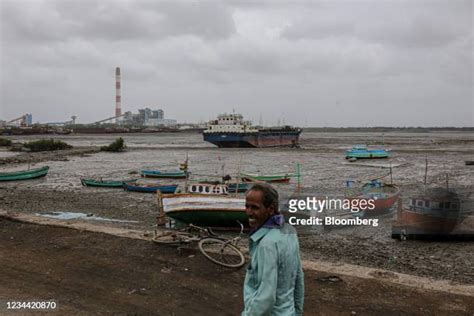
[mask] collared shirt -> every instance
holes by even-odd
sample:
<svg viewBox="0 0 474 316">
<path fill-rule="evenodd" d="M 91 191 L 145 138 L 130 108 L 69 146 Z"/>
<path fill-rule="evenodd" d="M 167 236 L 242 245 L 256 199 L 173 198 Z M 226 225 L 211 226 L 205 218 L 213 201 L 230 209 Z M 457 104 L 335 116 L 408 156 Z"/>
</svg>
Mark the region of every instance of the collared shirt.
<svg viewBox="0 0 474 316">
<path fill-rule="evenodd" d="M 290 224 L 284 224 L 280 226 L 270 227 L 262 226 L 250 236 L 250 252 L 251 260 L 247 268 L 244 286 L 244 310 L 241 316 L 255 316 L 265 315 L 280 316 L 302 315 L 303 311 L 304 291 L 304 277 L 300 259 L 298 238 L 295 230 Z"/>
</svg>

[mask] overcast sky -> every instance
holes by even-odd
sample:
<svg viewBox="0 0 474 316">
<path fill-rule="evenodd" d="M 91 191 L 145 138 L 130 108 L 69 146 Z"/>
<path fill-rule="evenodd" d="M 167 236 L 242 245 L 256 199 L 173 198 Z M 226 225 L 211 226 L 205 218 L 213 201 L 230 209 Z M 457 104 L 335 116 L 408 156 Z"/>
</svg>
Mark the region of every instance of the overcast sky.
<svg viewBox="0 0 474 316">
<path fill-rule="evenodd" d="M 79 122 L 91 122 L 115 115 L 115 67 L 122 67 L 122 110 L 135 112 L 140 108 L 163 108 L 166 117 L 188 122 L 213 119 L 218 113 L 235 111 L 258 123 L 260 116 L 266 125 L 280 123 L 309 126 L 474 126 L 473 67 L 473 1 L 446 0 L 442 1 L 286 1 L 177 1 L 1 0 L 0 120 L 9 120 L 26 113 L 32 113 L 34 122 L 66 121 L 76 114 Z"/>
</svg>

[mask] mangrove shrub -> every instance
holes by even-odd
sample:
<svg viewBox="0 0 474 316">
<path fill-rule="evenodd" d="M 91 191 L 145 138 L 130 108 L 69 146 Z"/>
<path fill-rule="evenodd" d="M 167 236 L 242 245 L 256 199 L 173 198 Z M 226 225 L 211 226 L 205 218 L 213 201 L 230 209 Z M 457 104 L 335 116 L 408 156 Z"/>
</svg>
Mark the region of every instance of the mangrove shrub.
<svg viewBox="0 0 474 316">
<path fill-rule="evenodd" d="M 110 144 L 111 145 L 101 147 L 101 151 L 118 152 L 120 152 L 124 150 L 125 149 L 125 145 L 124 140 L 120 137 Z"/>
<path fill-rule="evenodd" d="M 24 143 L 24 147 L 30 149 L 30 151 L 35 152 L 47 151 L 62 150 L 68 149 L 72 148 L 72 146 L 66 143 L 59 140 L 50 139 L 48 140 L 41 140 L 29 142 L 25 144 Z"/>
</svg>

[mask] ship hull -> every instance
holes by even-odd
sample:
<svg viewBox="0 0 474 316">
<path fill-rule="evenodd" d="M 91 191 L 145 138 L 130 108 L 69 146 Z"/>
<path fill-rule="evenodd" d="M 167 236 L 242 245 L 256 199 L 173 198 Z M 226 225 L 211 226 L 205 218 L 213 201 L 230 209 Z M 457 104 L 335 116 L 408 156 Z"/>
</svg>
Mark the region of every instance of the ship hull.
<svg viewBox="0 0 474 316">
<path fill-rule="evenodd" d="M 429 237 L 427 236 L 440 237 L 449 234 L 455 227 L 459 219 L 455 218 L 432 216 L 428 214 L 422 214 L 408 210 L 403 210 L 398 212 L 398 218 L 392 227 L 392 237 L 396 237 L 403 233 L 408 236 L 421 236 Z"/>
<path fill-rule="evenodd" d="M 290 132 L 282 131 L 280 132 L 273 132 L 243 133 L 204 133 L 203 136 L 204 140 L 213 144 L 221 148 L 253 148 L 276 147 L 297 147 L 299 144 L 299 139 L 300 131 Z"/>
</svg>

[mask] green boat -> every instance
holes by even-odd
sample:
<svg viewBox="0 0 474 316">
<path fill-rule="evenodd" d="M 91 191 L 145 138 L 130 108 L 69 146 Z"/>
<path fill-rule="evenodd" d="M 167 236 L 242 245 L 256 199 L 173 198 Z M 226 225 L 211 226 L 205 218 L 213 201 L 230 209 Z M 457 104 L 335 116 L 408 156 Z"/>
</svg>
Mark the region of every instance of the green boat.
<svg viewBox="0 0 474 316">
<path fill-rule="evenodd" d="M 157 178 L 174 178 L 172 179 L 186 178 L 187 174 L 187 173 L 183 171 L 179 171 L 165 172 L 158 170 L 141 170 L 140 173 L 142 177 Z"/>
<path fill-rule="evenodd" d="M 240 177 L 241 177 L 243 181 L 250 182 L 256 181 L 273 182 L 289 182 L 291 178 L 295 176 L 294 174 L 289 173 L 285 174 L 273 175 L 257 175 L 242 173 L 240 173 Z"/>
<path fill-rule="evenodd" d="M 38 178 L 46 176 L 49 170 L 49 166 L 39 168 L 12 172 L 6 172 L 0 173 L 0 181 L 9 181 L 26 180 Z"/>
<path fill-rule="evenodd" d="M 98 187 L 117 188 L 122 188 L 123 186 L 124 181 L 116 180 L 112 180 L 108 181 L 91 179 L 81 179 L 81 183 L 83 186 Z M 126 180 L 129 181 L 133 181 L 131 180 Z"/>
</svg>

